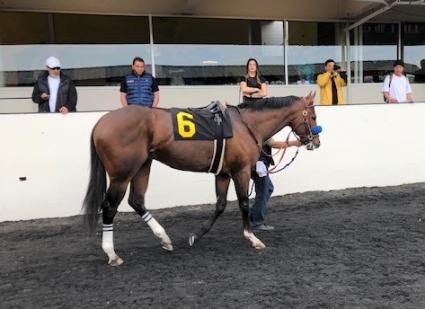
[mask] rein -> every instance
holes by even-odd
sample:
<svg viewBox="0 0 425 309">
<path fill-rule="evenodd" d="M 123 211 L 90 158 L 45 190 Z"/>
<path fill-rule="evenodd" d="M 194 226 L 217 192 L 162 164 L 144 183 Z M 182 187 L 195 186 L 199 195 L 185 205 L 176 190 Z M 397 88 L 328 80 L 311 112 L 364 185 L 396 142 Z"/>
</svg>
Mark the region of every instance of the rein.
<svg viewBox="0 0 425 309">
<path fill-rule="evenodd" d="M 304 145 L 307 145 L 312 142 L 313 139 L 316 134 L 314 134 L 312 129 L 310 125 L 307 120 L 308 112 L 308 108 L 310 108 L 313 106 L 306 106 L 302 112 L 303 122 L 289 132 L 285 141 L 288 143 L 291 133 L 293 133 L 297 140 L 300 141 L 300 139 L 295 132 L 300 125 L 304 125 L 307 129 L 309 134 L 308 135 L 307 143 Z M 281 164 L 286 153 L 287 147 L 284 148 L 282 153 L 277 164 L 273 167 L 268 170 L 269 174 L 274 174 L 282 171 L 288 167 L 294 162 L 297 157 L 299 153 L 300 146 L 298 146 L 296 151 L 294 155 L 291 160 L 282 167 L 278 168 L 280 164 Z M 273 155 L 270 155 L 264 152 L 265 151 L 261 148 L 262 154 L 268 157 L 272 158 L 277 155 L 282 151 L 282 148 L 279 149 L 278 152 Z"/>
<path fill-rule="evenodd" d="M 272 157 L 277 156 L 282 150 L 282 153 L 277 164 L 275 164 L 273 168 L 267 170 L 269 174 L 275 174 L 280 172 L 284 170 L 290 166 L 294 162 L 298 155 L 300 150 L 300 146 L 298 146 L 296 151 L 294 155 L 283 167 L 279 168 L 278 167 L 282 162 L 285 155 L 288 147 L 283 147 L 278 150 L 275 154 L 270 155 L 266 153 L 263 149 L 262 145 L 260 145 L 250 125 L 244 121 L 241 117 L 241 120 L 256 143 L 260 151 L 260 153 L 267 157 L 274 158 Z M 313 147 L 313 141 L 314 137 L 318 135 L 321 131 L 321 127 L 315 126 L 313 129 L 307 119 L 308 115 L 308 109 L 314 107 L 313 105 L 309 106 L 307 105 L 302 112 L 303 122 L 300 123 L 288 133 L 286 140 L 288 144 L 291 133 L 293 133 L 296 139 L 301 143 L 301 138 L 295 133 L 297 128 L 301 125 L 304 125 L 308 133 L 307 140 L 301 144 L 308 148 Z M 249 191 L 248 198 L 252 195 L 254 188 L 254 182 L 253 182 Z M 241 116 L 241 113 L 238 107 L 235 106 L 236 109 Z M 317 130 L 320 129 L 320 131 Z"/>
<path fill-rule="evenodd" d="M 233 107 L 237 110 L 238 114 L 239 112 L 241 122 L 244 124 L 248 131 L 250 135 L 254 140 L 256 144 L 260 151 L 264 153 L 263 149 L 253 131 L 250 125 L 243 120 L 242 115 L 239 108 L 236 106 Z"/>
<path fill-rule="evenodd" d="M 283 149 L 283 150 L 278 162 L 273 167 L 268 170 L 269 174 L 275 174 L 282 171 L 291 165 L 295 160 L 299 153 L 300 146 L 298 146 L 296 151 L 294 155 L 289 162 L 285 164 L 282 168 L 278 168 L 279 165 L 281 164 L 286 153 L 286 151 L 288 147 L 282 148 L 279 149 L 278 152 L 273 155 L 272 156 L 272 157 L 278 155 L 281 150 Z M 291 133 L 294 133 L 294 131 L 290 131 L 286 139 L 287 144 L 288 143 Z"/>
<path fill-rule="evenodd" d="M 282 171 L 291 165 L 295 160 L 299 153 L 299 145 L 295 154 L 288 163 L 283 166 L 282 168 L 278 168 L 284 157 L 286 153 L 287 147 L 284 148 L 282 153 L 277 164 L 273 165 L 275 166 L 267 171 L 271 174 L 274 174 Z M 273 155 L 270 155 L 265 152 L 260 144 L 251 127 L 250 124 L 247 123 L 240 117 L 241 122 L 245 125 L 250 135 L 254 140 L 261 154 L 265 155 L 264 156 L 272 158 L 277 155 L 282 151 L 282 148 L 278 150 L 278 152 Z M 311 127 L 307 120 L 308 111 L 306 110 L 311 107 L 306 106 L 302 113 L 304 121 L 298 125 L 295 129 L 301 125 L 305 125 L 308 130 L 309 134 L 308 140 L 307 144 L 311 142 L 314 136 Z M 287 143 L 292 132 L 294 135 L 300 142 L 300 138 L 295 134 L 295 130 L 293 129 L 289 133 L 286 139 Z M 242 117 L 240 110 L 237 106 L 234 106 L 238 113 Z M 252 187 L 251 192 L 252 194 Z"/>
</svg>

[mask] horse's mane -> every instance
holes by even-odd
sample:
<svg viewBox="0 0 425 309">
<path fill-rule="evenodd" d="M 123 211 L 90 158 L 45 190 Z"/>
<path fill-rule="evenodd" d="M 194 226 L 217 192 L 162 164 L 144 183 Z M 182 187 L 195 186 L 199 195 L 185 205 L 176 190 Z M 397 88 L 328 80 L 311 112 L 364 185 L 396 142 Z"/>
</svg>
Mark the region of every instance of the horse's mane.
<svg viewBox="0 0 425 309">
<path fill-rule="evenodd" d="M 261 110 L 269 108 L 270 109 L 277 109 L 279 108 L 292 106 L 296 101 L 300 100 L 300 97 L 294 96 L 288 96 L 284 97 L 272 97 L 260 99 L 254 101 L 242 103 L 237 106 L 241 109 Z"/>
</svg>

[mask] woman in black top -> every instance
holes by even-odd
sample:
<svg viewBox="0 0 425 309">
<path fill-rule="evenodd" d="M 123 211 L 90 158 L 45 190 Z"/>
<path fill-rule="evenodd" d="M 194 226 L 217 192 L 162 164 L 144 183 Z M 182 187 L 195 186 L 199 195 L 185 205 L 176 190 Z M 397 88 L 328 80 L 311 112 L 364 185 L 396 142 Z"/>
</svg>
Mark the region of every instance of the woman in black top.
<svg viewBox="0 0 425 309">
<path fill-rule="evenodd" d="M 268 95 L 268 91 L 267 86 L 265 80 L 261 75 L 259 71 L 259 68 L 257 60 L 253 58 L 249 58 L 247 62 L 246 67 L 246 74 L 240 83 L 240 90 L 243 96 L 243 103 L 249 102 L 254 100 L 263 98 Z"/>
<path fill-rule="evenodd" d="M 251 176 L 254 181 L 256 194 L 254 205 L 250 208 L 250 217 L 251 225 L 254 229 L 267 230 L 273 230 L 273 226 L 265 225 L 264 223 L 267 210 L 267 203 L 270 198 L 273 191 L 273 185 L 267 171 L 270 164 L 273 164 L 273 160 L 271 156 L 271 147 L 267 142 L 263 146 L 263 151 L 256 165 L 257 167 L 257 171 L 253 171 Z M 240 92 L 243 96 L 243 103 L 240 105 L 247 105 L 256 100 L 261 99 L 267 96 L 267 86 L 264 79 L 260 74 L 257 59 L 251 58 L 247 60 L 246 69 L 246 74 L 242 79 L 240 83 Z"/>
</svg>

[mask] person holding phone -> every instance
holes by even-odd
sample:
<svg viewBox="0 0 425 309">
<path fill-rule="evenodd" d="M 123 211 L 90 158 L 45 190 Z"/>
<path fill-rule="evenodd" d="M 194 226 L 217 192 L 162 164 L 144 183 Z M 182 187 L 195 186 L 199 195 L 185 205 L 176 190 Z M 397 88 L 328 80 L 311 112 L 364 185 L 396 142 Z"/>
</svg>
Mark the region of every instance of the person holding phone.
<svg viewBox="0 0 425 309">
<path fill-rule="evenodd" d="M 58 58 L 52 56 L 46 59 L 46 70 L 39 75 L 33 89 L 32 98 L 33 102 L 38 104 L 39 112 L 59 112 L 63 114 L 76 111 L 77 99 L 77 92 L 74 84 L 70 77 L 62 73 L 61 68 L 61 64 Z"/>
</svg>

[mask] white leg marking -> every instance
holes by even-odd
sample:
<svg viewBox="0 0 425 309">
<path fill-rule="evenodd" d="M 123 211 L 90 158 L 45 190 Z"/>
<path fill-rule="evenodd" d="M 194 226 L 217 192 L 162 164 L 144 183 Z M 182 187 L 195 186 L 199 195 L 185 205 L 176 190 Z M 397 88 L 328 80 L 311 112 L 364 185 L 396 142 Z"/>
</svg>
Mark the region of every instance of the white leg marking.
<svg viewBox="0 0 425 309">
<path fill-rule="evenodd" d="M 143 218 L 148 225 L 151 229 L 155 236 L 156 236 L 161 239 L 161 243 L 163 248 L 168 251 L 173 251 L 173 248 L 172 243 L 169 237 L 165 231 L 165 230 L 148 211 L 143 217 Z"/>
<path fill-rule="evenodd" d="M 244 232 L 243 233 L 245 238 L 251 241 L 252 245 L 255 249 L 260 250 L 266 248 L 265 244 L 254 235 L 254 233 L 247 231 L 249 230 L 244 230 Z"/>
<path fill-rule="evenodd" d="M 115 266 L 121 265 L 124 261 L 115 253 L 113 239 L 113 225 L 111 224 L 109 225 L 103 225 L 102 242 L 102 248 L 107 255 L 109 259 L 108 264 Z"/>
</svg>

